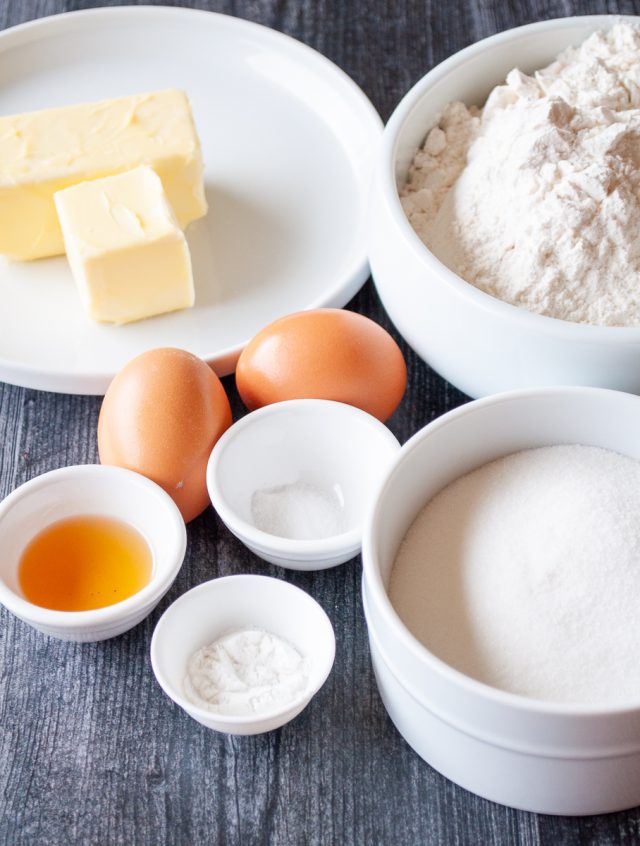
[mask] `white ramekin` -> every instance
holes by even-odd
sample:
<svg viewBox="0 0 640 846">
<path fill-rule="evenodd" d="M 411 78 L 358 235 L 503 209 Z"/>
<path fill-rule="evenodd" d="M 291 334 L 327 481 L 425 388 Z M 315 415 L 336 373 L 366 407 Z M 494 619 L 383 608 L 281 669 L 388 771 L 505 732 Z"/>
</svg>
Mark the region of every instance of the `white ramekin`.
<svg viewBox="0 0 640 846">
<path fill-rule="evenodd" d="M 486 462 L 521 449 L 564 443 L 579 443 L 611 449 L 640 460 L 640 397 L 594 388 L 551 388 L 510 392 L 469 403 L 435 420 L 409 440 L 402 448 L 384 482 L 363 533 L 363 595 L 374 669 L 382 699 L 397 728 L 418 754 L 451 780 L 488 799 L 525 810 L 554 814 L 599 814 L 640 804 L 640 700 L 603 706 L 548 703 L 503 692 L 471 679 L 433 656 L 406 628 L 388 600 L 387 583 L 399 543 L 422 506 L 448 483 Z"/>
<path fill-rule="evenodd" d="M 567 46 L 580 44 L 592 31 L 609 28 L 621 18 L 607 15 L 558 19 L 515 28 L 476 43 L 438 65 L 414 86 L 397 106 L 384 131 L 372 197 L 369 254 L 373 277 L 382 302 L 398 330 L 420 356 L 450 382 L 472 397 L 537 385 L 591 385 L 640 393 L 640 328 L 600 327 L 567 322 L 535 314 L 495 299 L 464 281 L 435 258 L 414 232 L 400 204 L 398 190 L 404 183 L 411 160 L 446 103 L 455 100 L 481 105 L 493 86 L 502 82 L 509 70 L 516 66 L 527 72 L 548 64 Z M 627 18 L 637 23 L 640 18 Z"/>
<path fill-rule="evenodd" d="M 47 472 L 21 485 L 0 504 L 0 602 L 19 618 L 45 634 L 65 640 L 84 642 L 103 640 L 121 634 L 136 625 L 150 613 L 171 586 L 182 564 L 186 548 L 186 528 L 180 513 L 172 499 L 155 483 L 132 471 L 101 465 L 76 465 Z M 110 517 L 124 521 L 140 532 L 150 546 L 153 562 L 152 576 L 148 584 L 135 594 L 113 605 L 92 610 L 75 612 L 52 610 L 35 605 L 25 598 L 19 586 L 18 567 L 22 552 L 31 539 L 50 524 L 75 515 L 93 515 Z"/>
<path fill-rule="evenodd" d="M 229 530 L 251 550 L 266 561 L 291 569 L 316 570 L 335 566 L 351 559 L 360 552 L 364 518 L 373 500 L 377 486 L 400 447 L 396 438 L 384 424 L 361 409 L 339 402 L 316 399 L 299 399 L 270 404 L 241 418 L 224 433 L 213 449 L 207 468 L 207 485 L 212 504 Z M 281 537 L 258 528 L 253 522 L 251 511 L 252 495 L 258 490 L 293 484 L 299 482 L 308 483 L 336 493 L 342 501 L 342 529 L 338 534 L 318 539 L 297 539 Z"/>
<path fill-rule="evenodd" d="M 179 597 L 165 612 L 157 624 L 151 643 L 151 660 L 156 679 L 167 695 L 194 719 L 209 728 L 229 734 L 248 735 L 266 732 L 284 725 L 300 713 L 324 684 L 332 668 L 335 654 L 335 639 L 331 622 L 322 608 L 309 594 L 284 580 L 255 575 L 236 575 L 206 581 Z M 282 638 L 294 647 L 306 660 L 309 672 L 306 689 L 290 703 L 276 706 L 268 711 L 236 716 L 209 710 L 190 701 L 184 693 L 184 683 L 188 661 L 192 654 L 227 633 L 245 628 L 262 630 Z"/>
</svg>

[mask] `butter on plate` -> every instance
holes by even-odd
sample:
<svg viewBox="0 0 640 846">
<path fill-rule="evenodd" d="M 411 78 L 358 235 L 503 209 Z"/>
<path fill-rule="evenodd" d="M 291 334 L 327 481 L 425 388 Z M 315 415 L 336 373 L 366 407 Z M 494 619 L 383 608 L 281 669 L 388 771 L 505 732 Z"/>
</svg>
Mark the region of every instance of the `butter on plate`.
<svg viewBox="0 0 640 846">
<path fill-rule="evenodd" d="M 0 253 L 19 260 L 28 260 L 64 253 L 64 244 L 53 200 L 54 193 L 77 183 L 127 171 L 142 165 L 151 165 L 161 179 L 179 225 L 183 228 L 190 222 L 206 214 L 207 206 L 204 192 L 202 155 L 187 96 L 183 91 L 171 89 L 162 91 L 8 116 L 0 117 Z"/>
<path fill-rule="evenodd" d="M 125 323 L 194 305 L 194 290 L 188 244 L 169 203 L 159 176 L 147 165 L 124 173 L 81 183 L 56 193 L 54 197 L 70 266 L 83 303 L 89 316 L 97 321 Z"/>
</svg>

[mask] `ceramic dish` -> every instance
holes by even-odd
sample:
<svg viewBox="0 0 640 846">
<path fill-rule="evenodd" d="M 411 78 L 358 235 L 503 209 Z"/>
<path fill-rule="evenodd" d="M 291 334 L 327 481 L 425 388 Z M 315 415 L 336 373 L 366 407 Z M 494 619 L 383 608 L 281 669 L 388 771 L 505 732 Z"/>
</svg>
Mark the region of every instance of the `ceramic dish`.
<svg viewBox="0 0 640 846">
<path fill-rule="evenodd" d="M 228 529 L 257 555 L 270 562 L 290 569 L 313 570 L 336 566 L 354 557 L 360 551 L 364 518 L 374 497 L 378 483 L 400 447 L 396 438 L 384 424 L 364 411 L 346 404 L 327 400 L 307 399 L 274 403 L 245 416 L 228 429 L 214 447 L 207 469 L 207 485 L 212 503 Z M 293 531 L 286 536 L 267 529 L 255 515 L 255 509 L 272 512 L 268 519 L 277 521 Z M 339 527 L 335 533 L 325 531 L 317 537 L 309 537 L 311 526 L 326 528 L 330 520 Z"/>
<path fill-rule="evenodd" d="M 0 379 L 34 388 L 75 393 L 103 393 L 112 377 L 129 360 L 146 349 L 168 345 L 186 349 L 211 363 L 220 376 L 232 372 L 243 345 L 263 326 L 286 313 L 319 306 L 344 306 L 368 276 L 364 220 L 375 148 L 382 128 L 378 115 L 359 88 L 344 73 L 318 53 L 283 34 L 249 22 L 208 12 L 162 7 L 96 9 L 50 17 L 0 33 L 0 115 L 173 87 L 185 89 L 190 99 L 203 150 L 209 214 L 187 230 L 195 274 L 196 307 L 121 327 L 94 323 L 85 316 L 64 257 L 28 263 L 8 263 L 0 257 Z"/>
<path fill-rule="evenodd" d="M 50 471 L 21 485 L 0 503 L 0 602 L 15 615 L 45 634 L 62 639 L 82 642 L 103 640 L 121 634 L 136 625 L 149 614 L 170 587 L 181 567 L 186 549 L 186 528 L 179 511 L 171 498 L 155 483 L 132 471 L 100 465 L 77 465 Z M 58 611 L 34 605 L 24 597 L 18 578 L 19 560 L 26 546 L 41 530 L 60 520 L 79 515 L 93 515 L 118 519 L 136 528 L 149 544 L 153 561 L 150 581 L 135 594 L 113 605 L 86 611 Z"/>
<path fill-rule="evenodd" d="M 400 204 L 398 189 L 403 185 L 413 156 L 446 104 L 459 99 L 469 105 L 482 104 L 492 88 L 503 81 L 508 71 L 516 66 L 526 72 L 545 66 L 568 46 L 581 44 L 594 30 L 610 28 L 621 17 L 591 16 L 545 21 L 506 31 L 466 48 L 431 70 L 403 99 L 387 124 L 377 162 L 369 250 L 373 277 L 382 300 L 397 329 L 421 357 L 449 381 L 473 398 L 521 386 L 571 384 L 600 386 L 640 393 L 640 328 L 600 327 L 566 322 L 528 312 L 494 298 L 464 281 L 435 258 L 414 232 Z"/>
<path fill-rule="evenodd" d="M 373 662 L 381 697 L 395 725 L 417 753 L 448 778 L 485 798 L 529 811 L 567 815 L 606 813 L 637 805 L 640 801 L 640 699 L 603 706 L 547 702 L 503 692 L 466 676 L 437 658 L 408 631 L 388 599 L 387 585 L 400 541 L 424 504 L 449 483 L 486 462 L 523 449 L 554 444 L 578 443 L 610 449 L 640 460 L 640 398 L 623 393 L 587 388 L 547 388 L 506 393 L 467 404 L 435 420 L 404 445 L 385 480 L 365 526 L 363 540 L 363 595 Z"/>
<path fill-rule="evenodd" d="M 157 624 L 151 643 L 151 662 L 157 680 L 167 695 L 197 721 L 208 727 L 225 733 L 241 735 L 257 734 L 278 728 L 299 714 L 323 685 L 332 668 L 335 652 L 335 639 L 331 623 L 320 605 L 304 591 L 282 580 L 256 575 L 235 575 L 209 581 L 196 587 L 179 597 L 165 612 Z M 183 685 L 188 660 L 193 653 L 229 632 L 244 628 L 258 629 L 278 636 L 294 647 L 307 662 L 309 676 L 306 689 L 288 705 L 275 707 L 260 713 L 238 716 L 224 714 L 196 705 L 185 696 Z"/>
</svg>

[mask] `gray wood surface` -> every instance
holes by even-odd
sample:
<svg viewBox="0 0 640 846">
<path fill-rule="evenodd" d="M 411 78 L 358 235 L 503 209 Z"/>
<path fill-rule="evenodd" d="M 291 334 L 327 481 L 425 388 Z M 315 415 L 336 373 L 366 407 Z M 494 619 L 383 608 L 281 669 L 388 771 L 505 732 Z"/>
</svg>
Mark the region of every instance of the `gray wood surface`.
<svg viewBox="0 0 640 846">
<path fill-rule="evenodd" d="M 174 586 L 155 613 L 133 631 L 107 642 L 85 645 L 67 644 L 46 638 L 0 609 L 0 843 L 12 845 L 115 844 L 390 844 L 542 844 L 640 844 L 640 811 L 583 819 L 544 817 L 503 808 L 476 797 L 450 783 L 419 759 L 395 732 L 378 697 L 370 665 L 360 593 L 360 560 L 316 575 L 285 572 L 257 560 L 225 530 L 211 508 L 189 527 L 188 557 Z M 155 682 L 147 653 L 154 624 L 167 605 L 188 588 L 215 576 L 242 572 L 266 573 L 285 578 L 313 594 L 331 616 L 337 639 L 336 665 L 327 683 L 303 714 L 282 730 L 251 738 L 230 738 L 200 727 L 167 699 Z M 586 13 L 640 13 L 640 0 L 462 0 L 456 4 L 431 0 L 222 0 L 179 4 L 237 15 L 282 30 L 326 54 L 357 81 L 386 119 L 401 96 L 429 68 L 463 46 L 505 28 L 547 18 Z M 97 461 L 95 434 L 100 398 L 47 394 L 0 383 L 0 496 L 37 474 L 63 465 Z M 409 385 L 405 399 L 389 425 L 402 441 L 435 417 L 466 399 L 430 370 L 403 345 L 409 363 Z M 120 4 L 49 0 L 0 0 L 0 28 L 61 11 Z M 370 281 L 349 306 L 390 327 Z M 243 413 L 231 379 L 226 380 L 236 417 Z"/>
</svg>

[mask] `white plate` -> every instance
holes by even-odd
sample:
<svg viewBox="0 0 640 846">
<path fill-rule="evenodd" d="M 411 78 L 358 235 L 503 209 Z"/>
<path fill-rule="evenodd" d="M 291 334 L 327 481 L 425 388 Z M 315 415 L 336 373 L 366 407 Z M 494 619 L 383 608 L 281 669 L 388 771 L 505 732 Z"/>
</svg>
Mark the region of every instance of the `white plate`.
<svg viewBox="0 0 640 846">
<path fill-rule="evenodd" d="M 185 89 L 191 101 L 205 159 L 209 214 L 189 227 L 196 288 L 195 308 L 121 327 L 92 323 L 83 313 L 64 257 L 29 263 L 11 263 L 0 257 L 0 379 L 27 387 L 75 393 L 103 393 L 114 374 L 135 355 L 154 346 L 184 347 L 210 362 L 221 376 L 232 371 L 242 347 L 260 328 L 281 315 L 306 308 L 345 305 L 368 276 L 365 243 L 365 215 L 373 158 L 383 124 L 372 106 L 357 85 L 324 57 L 293 39 L 250 22 L 208 12 L 162 7 L 102 8 L 56 16 L 0 32 L 0 115 L 173 87 Z"/>
</svg>

